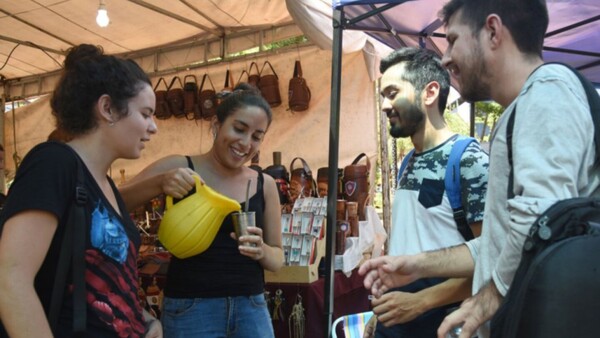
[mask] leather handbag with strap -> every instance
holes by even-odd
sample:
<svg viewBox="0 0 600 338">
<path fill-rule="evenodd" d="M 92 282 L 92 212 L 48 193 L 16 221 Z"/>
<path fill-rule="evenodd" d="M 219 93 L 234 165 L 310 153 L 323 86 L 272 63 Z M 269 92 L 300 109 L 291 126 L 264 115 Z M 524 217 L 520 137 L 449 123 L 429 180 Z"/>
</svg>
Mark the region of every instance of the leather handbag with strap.
<svg viewBox="0 0 600 338">
<path fill-rule="evenodd" d="M 289 82 L 289 91 L 288 102 L 289 106 L 292 111 L 304 111 L 309 108 L 309 104 L 311 97 L 311 92 L 309 88 L 305 79 L 303 78 L 301 64 L 299 60 L 295 61 L 294 72 L 293 76 Z"/>
<path fill-rule="evenodd" d="M 184 78 L 184 84 L 183 88 L 184 94 L 184 109 L 185 115 L 188 120 L 193 120 L 199 114 L 198 99 L 198 86 L 197 79 L 195 75 L 186 75 Z"/>
<path fill-rule="evenodd" d="M 279 87 L 279 83 L 278 76 L 269 61 L 265 61 L 260 72 L 259 90 L 260 89 L 262 95 L 271 107 L 276 107 L 282 104 L 281 97 Z M 268 65 L 271 70 L 272 74 L 265 74 L 265 66 Z"/>
<path fill-rule="evenodd" d="M 249 67 L 248 70 L 248 83 L 256 87 L 257 88 L 259 88 L 260 74 L 257 64 L 254 62 L 252 62 Z M 252 72 L 254 68 L 255 72 Z"/>
<path fill-rule="evenodd" d="M 166 97 L 167 97 L 168 85 L 163 77 L 160 77 L 154 88 L 155 95 L 156 99 L 155 113 L 155 117 L 162 120 L 170 118 L 172 116 Z M 162 82 L 163 86 L 164 84 L 164 89 L 158 89 Z"/>
<path fill-rule="evenodd" d="M 183 84 L 181 80 L 177 75 L 172 80 L 169 86 L 167 93 L 167 101 L 168 101 L 171 113 L 173 116 L 178 118 L 185 117 L 184 104 L 184 97 Z"/>
<path fill-rule="evenodd" d="M 344 188 L 344 199 L 348 201 L 358 202 L 358 206 L 359 220 L 366 220 L 365 215 L 365 207 L 369 201 L 370 183 L 370 162 L 368 157 L 365 153 L 361 153 L 356 157 L 352 163 L 344 168 L 343 182 Z M 363 157 L 366 159 L 366 164 L 358 164 Z"/>
<path fill-rule="evenodd" d="M 217 106 L 221 104 L 230 93 L 233 92 L 234 85 L 232 72 L 228 69 L 226 71 L 224 86 L 222 90 L 217 94 Z"/>
<path fill-rule="evenodd" d="M 242 70 L 242 72 L 241 72 L 237 82 L 238 84 L 242 82 L 244 82 L 248 83 L 249 74 L 246 70 Z M 244 73 L 246 76 L 246 81 L 243 81 Z"/>
<path fill-rule="evenodd" d="M 206 120 L 210 120 L 216 113 L 217 101 L 215 88 L 208 74 L 204 74 L 202 80 L 199 90 L 199 98 L 201 118 Z M 210 88 L 204 88 L 205 84 L 208 87 L 207 83 L 210 84 Z"/>
<path fill-rule="evenodd" d="M 316 183 L 313 178 L 311 169 L 308 165 L 305 160 L 299 157 L 295 157 L 292 161 L 290 165 L 291 178 L 290 179 L 290 194 L 292 205 L 298 197 L 311 197 L 315 196 L 316 190 Z M 303 166 L 299 168 L 294 168 L 294 163 L 298 160 L 300 160 Z"/>
</svg>

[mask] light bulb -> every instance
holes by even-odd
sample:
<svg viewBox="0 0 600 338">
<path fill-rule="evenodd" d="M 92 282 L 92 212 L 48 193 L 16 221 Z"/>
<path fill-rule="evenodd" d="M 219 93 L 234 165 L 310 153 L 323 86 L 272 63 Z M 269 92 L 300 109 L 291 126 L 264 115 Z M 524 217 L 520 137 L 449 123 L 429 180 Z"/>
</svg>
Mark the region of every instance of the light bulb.
<svg viewBox="0 0 600 338">
<path fill-rule="evenodd" d="M 109 19 L 105 5 L 101 3 L 98 9 L 96 20 L 97 24 L 101 27 L 107 27 L 109 23 Z"/>
</svg>

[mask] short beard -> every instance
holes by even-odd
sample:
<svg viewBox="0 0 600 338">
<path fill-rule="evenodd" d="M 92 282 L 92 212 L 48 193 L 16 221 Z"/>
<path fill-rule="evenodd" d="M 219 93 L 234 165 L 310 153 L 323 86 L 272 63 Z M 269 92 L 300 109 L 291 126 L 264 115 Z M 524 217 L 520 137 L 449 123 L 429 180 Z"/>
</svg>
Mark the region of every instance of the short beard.
<svg viewBox="0 0 600 338">
<path fill-rule="evenodd" d="M 483 61 L 483 53 L 479 44 L 478 43 L 474 50 L 474 62 L 472 63 L 474 67 L 470 73 L 469 78 L 461 84 L 460 93 L 463 99 L 468 102 L 473 102 L 490 100 L 491 89 L 489 83 L 486 81 L 490 76 Z"/>
<path fill-rule="evenodd" d="M 415 134 L 423 124 L 425 119 L 425 112 L 417 105 L 405 99 L 399 99 L 393 103 L 394 109 L 404 125 L 395 125 L 391 124 L 389 131 L 390 135 L 395 138 L 404 138 L 409 137 Z"/>
</svg>

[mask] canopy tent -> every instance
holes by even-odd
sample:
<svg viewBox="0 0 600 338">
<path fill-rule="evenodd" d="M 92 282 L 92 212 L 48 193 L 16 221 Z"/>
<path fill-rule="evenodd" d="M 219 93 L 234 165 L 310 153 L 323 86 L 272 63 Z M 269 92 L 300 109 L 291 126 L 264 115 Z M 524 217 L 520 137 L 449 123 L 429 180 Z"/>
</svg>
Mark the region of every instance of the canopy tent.
<svg viewBox="0 0 600 338">
<path fill-rule="evenodd" d="M 303 34 L 288 11 L 284 0 L 221 0 L 217 1 L 195 0 L 164 1 L 156 0 L 104 0 L 111 22 L 107 28 L 99 28 L 95 21 L 99 0 L 10 0 L 0 2 L 0 95 L 8 100 L 50 93 L 55 86 L 66 49 L 81 42 L 104 46 L 104 52 L 135 59 L 151 77 L 154 84 L 162 76 L 168 78 L 193 74 L 200 78 L 205 73 L 209 73 L 217 91 L 222 88 L 225 70 L 230 68 L 237 82 L 240 72 L 254 60 L 261 66 L 266 59 L 271 62 L 278 74 L 283 105 L 274 109 L 274 121 L 262 149 L 261 166 L 271 165 L 271 151 L 283 151 L 283 165 L 288 165 L 293 157 L 302 156 L 314 171 L 327 163 L 327 148 L 322 147 L 323 135 L 327 135 L 327 123 L 329 94 L 331 49 L 319 50 L 309 41 L 276 50 L 267 50 L 266 45 Z M 375 124 L 372 115 L 362 113 L 375 107 L 370 76 L 373 67 L 366 64 L 359 52 L 350 56 L 345 67 L 353 81 L 348 83 L 345 131 L 341 160 L 348 164 L 358 153 L 365 152 L 372 158 L 376 153 Z M 157 158 L 173 152 L 191 154 L 206 150 L 211 143 L 207 122 L 173 119 L 158 121 L 159 132 L 149 144 L 141 159 L 134 161 L 118 160 L 113 167 L 113 177 L 117 177 L 123 168 L 127 178 Z M 6 166 L 10 175 L 14 174 L 13 154 L 22 157 L 35 144 L 45 139 L 54 126 L 46 98 L 35 104 L 16 109 L 14 122 L 11 114 L 0 120 L 0 130 L 5 132 L 0 138 L 6 149 Z M 313 95 L 309 111 L 294 113 L 287 108 L 287 84 L 293 73 L 293 59 L 301 59 L 304 73 Z M 356 134 L 370 135 L 367 141 L 354 138 Z M 238 55 L 250 49 L 252 54 Z"/>
<path fill-rule="evenodd" d="M 436 15 L 447 0 L 425 0 L 419 1 L 397 0 L 380 1 L 376 0 L 333 0 L 333 24 L 332 47 L 333 52 L 330 127 L 329 139 L 330 143 L 329 168 L 337 168 L 338 156 L 341 69 L 343 45 L 342 40 L 346 38 L 345 31 L 354 30 L 367 32 L 371 36 L 393 48 L 404 46 L 418 46 L 427 48 L 442 54 L 446 47 L 442 24 Z M 595 0 L 547 0 L 550 22 L 544 45 L 543 56 L 546 61 L 558 61 L 570 64 L 579 70 L 593 82 L 600 83 L 600 24 L 600 4 Z M 333 260 L 334 249 L 332 240 L 335 230 L 328 226 L 326 252 L 327 279 L 325 283 L 325 318 L 326 332 L 331 333 L 333 298 Z M 335 201 L 329 201 L 327 224 L 335 224 Z M 329 194 L 335 193 L 337 186 L 336 182 L 329 182 Z M 333 177 L 335 173 L 331 169 L 328 177 Z"/>
</svg>

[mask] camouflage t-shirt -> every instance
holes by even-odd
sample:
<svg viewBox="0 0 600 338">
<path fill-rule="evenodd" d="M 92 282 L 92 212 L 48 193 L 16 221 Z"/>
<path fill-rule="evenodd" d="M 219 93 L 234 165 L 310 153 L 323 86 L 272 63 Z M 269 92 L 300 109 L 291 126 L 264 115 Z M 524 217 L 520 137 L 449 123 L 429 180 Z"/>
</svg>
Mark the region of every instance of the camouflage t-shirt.
<svg viewBox="0 0 600 338">
<path fill-rule="evenodd" d="M 449 156 L 453 145 L 457 138 L 456 134 L 439 146 L 418 154 L 414 154 L 409 160 L 407 167 L 401 175 L 394 196 L 392 215 L 392 227 L 390 245 L 390 255 L 412 254 L 428 250 L 433 250 L 462 243 L 464 239 L 458 231 L 445 189 L 444 179 Z M 488 177 L 488 154 L 483 151 L 478 143 L 473 142 L 466 149 L 461 158 L 460 164 L 461 170 L 461 176 L 460 180 L 462 204 L 465 211 L 468 223 L 472 223 L 482 221 Z"/>
</svg>

